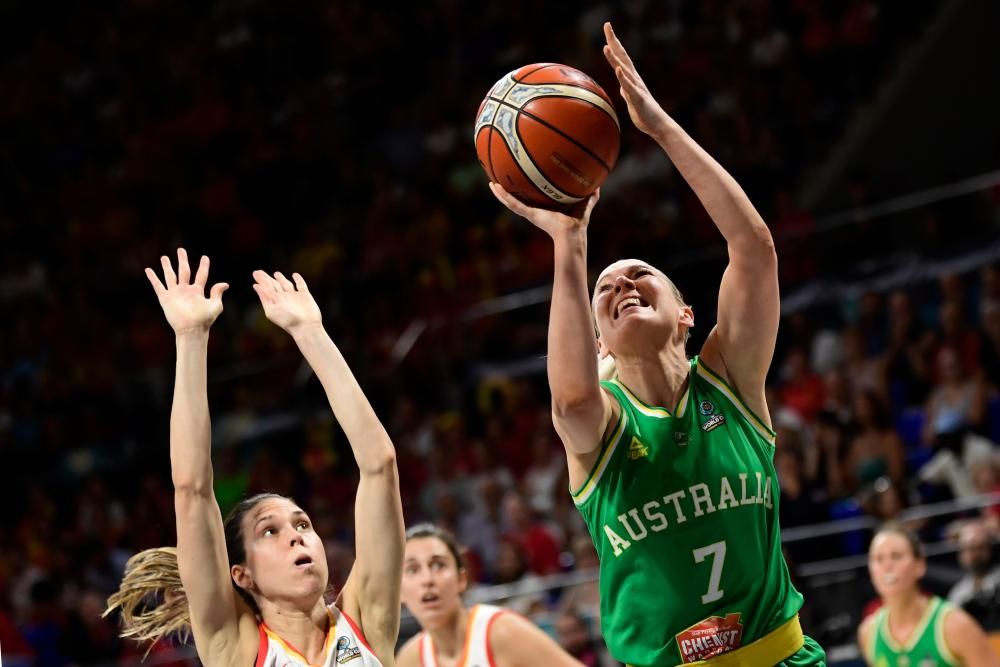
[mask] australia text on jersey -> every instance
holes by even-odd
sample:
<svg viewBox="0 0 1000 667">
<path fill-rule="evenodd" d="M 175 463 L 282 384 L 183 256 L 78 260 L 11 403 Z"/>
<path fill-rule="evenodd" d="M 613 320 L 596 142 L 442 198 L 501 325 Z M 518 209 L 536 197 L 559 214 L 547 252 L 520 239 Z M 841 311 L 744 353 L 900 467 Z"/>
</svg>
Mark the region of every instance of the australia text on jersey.
<svg viewBox="0 0 1000 667">
<path fill-rule="evenodd" d="M 666 513 L 660 510 L 672 505 L 675 524 L 685 523 L 689 518 L 696 519 L 716 512 L 747 505 L 761 504 L 770 510 L 773 506 L 771 489 L 772 479 L 756 471 L 756 488 L 754 493 L 754 480 L 746 473 L 739 473 L 738 478 L 721 477 L 716 485 L 699 483 L 648 501 L 631 508 L 616 517 L 622 527 L 604 525 L 604 532 L 612 547 L 614 555 L 618 557 L 634 543 L 644 540 L 650 532 L 657 533 L 667 529 L 670 524 Z M 734 485 L 740 489 L 739 500 L 734 492 Z"/>
</svg>

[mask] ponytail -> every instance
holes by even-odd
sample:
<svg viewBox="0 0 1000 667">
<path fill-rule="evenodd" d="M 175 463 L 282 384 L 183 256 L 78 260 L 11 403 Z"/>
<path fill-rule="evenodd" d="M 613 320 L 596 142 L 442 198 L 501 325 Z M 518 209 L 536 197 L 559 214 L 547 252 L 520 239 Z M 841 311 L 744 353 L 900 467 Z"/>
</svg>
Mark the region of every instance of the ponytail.
<svg viewBox="0 0 1000 667">
<path fill-rule="evenodd" d="M 106 617 L 118 610 L 123 628 L 119 636 L 150 643 L 146 656 L 155 643 L 167 636 L 174 635 L 183 643 L 187 643 L 191 634 L 191 618 L 186 596 L 181 583 L 175 547 L 161 547 L 146 550 L 132 556 L 127 562 L 124 576 L 118 590 L 107 599 L 107 608 L 101 616 Z"/>
</svg>

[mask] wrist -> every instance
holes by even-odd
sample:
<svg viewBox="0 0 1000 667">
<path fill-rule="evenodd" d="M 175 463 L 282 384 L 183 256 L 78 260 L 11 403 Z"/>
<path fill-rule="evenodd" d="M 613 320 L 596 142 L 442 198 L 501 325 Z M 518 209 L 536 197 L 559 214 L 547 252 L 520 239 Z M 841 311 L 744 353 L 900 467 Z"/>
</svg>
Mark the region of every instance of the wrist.
<svg viewBox="0 0 1000 667">
<path fill-rule="evenodd" d="M 198 326 L 194 327 L 175 331 L 175 336 L 177 344 L 206 343 L 209 337 L 209 327 Z"/>
<path fill-rule="evenodd" d="M 683 128 L 668 115 L 664 113 L 662 118 L 651 128 L 650 134 L 655 141 L 666 151 L 667 145 L 684 134 Z"/>
<path fill-rule="evenodd" d="M 325 335 L 326 333 L 321 321 L 311 321 L 297 324 L 288 328 L 288 332 L 298 343 L 318 335 Z"/>
<path fill-rule="evenodd" d="M 574 225 L 560 228 L 555 232 L 551 236 L 557 252 L 563 250 L 586 249 L 587 237 L 587 228 L 583 225 Z"/>
</svg>

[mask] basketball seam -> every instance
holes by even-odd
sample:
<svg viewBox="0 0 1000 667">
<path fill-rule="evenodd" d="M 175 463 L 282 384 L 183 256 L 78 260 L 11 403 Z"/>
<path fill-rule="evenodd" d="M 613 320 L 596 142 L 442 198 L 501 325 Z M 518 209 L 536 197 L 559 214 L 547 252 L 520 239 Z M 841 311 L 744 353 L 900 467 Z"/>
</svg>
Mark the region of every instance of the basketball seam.
<svg viewBox="0 0 1000 667">
<path fill-rule="evenodd" d="M 596 160 L 609 174 L 612 168 L 602 159 L 587 147 L 538 116 L 521 108 L 516 107 L 504 101 L 491 97 L 491 99 L 503 105 L 515 110 L 518 114 L 522 113 L 543 125 L 564 138 L 576 146 Z M 605 110 L 589 101 L 580 98 L 554 95 L 533 97 L 530 102 L 541 99 L 562 98 L 578 100 L 588 104 L 606 114 Z M 517 125 L 515 118 L 515 130 Z"/>
<path fill-rule="evenodd" d="M 518 83 L 531 86 L 552 85 L 558 85 L 577 88 L 591 93 L 602 98 L 614 110 L 614 105 L 610 98 L 601 86 L 595 80 L 594 84 L 601 92 L 572 81 L 563 81 L 544 83 L 524 83 L 520 80 L 514 80 Z M 545 68 L 540 68 L 539 70 L 535 70 L 525 75 L 526 77 Z M 506 93 L 504 97 L 506 98 Z"/>
<path fill-rule="evenodd" d="M 545 69 L 550 67 L 559 66 L 559 64 L 555 63 L 547 63 L 549 64 L 544 64 L 524 74 L 521 79 L 518 79 L 512 76 L 515 82 L 522 83 L 523 79 L 537 72 Z"/>
<path fill-rule="evenodd" d="M 515 119 L 514 130 L 524 149 L 527 154 L 529 160 L 534 163 L 540 174 L 554 186 L 552 187 L 557 187 L 553 180 L 546 175 L 542 170 L 529 149 L 520 132 L 520 129 Z M 575 198 L 584 199 L 588 196 L 586 195 L 581 195 L 571 192 L 567 189 L 560 186 L 557 188 L 565 194 Z M 549 195 L 543 191 L 543 194 Z"/>
<path fill-rule="evenodd" d="M 524 178 L 525 181 L 530 184 L 538 192 L 544 197 L 555 204 L 565 204 L 561 202 L 554 198 L 537 185 L 528 173 L 524 169 L 516 158 L 512 149 L 507 142 L 505 137 L 503 143 L 506 149 L 511 155 L 511 161 Z M 523 141 L 518 130 L 515 118 L 514 130 L 523 146 Z M 502 136 L 503 134 L 491 126 L 491 129 Z M 492 164 L 492 154 L 490 154 L 490 159 Z"/>
</svg>

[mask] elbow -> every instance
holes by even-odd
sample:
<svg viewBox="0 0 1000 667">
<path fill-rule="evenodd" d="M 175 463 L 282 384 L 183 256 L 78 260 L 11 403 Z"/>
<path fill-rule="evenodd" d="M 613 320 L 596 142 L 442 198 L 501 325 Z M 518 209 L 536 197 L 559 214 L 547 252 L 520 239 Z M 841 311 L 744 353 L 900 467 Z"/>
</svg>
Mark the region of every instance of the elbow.
<svg viewBox="0 0 1000 667">
<path fill-rule="evenodd" d="M 183 479 L 175 477 L 173 481 L 175 501 L 179 503 L 191 500 L 195 500 L 199 501 L 210 497 L 214 498 L 213 479 L 198 480 L 189 478 Z"/>
<path fill-rule="evenodd" d="M 397 465 L 397 460 L 395 451 L 390 442 L 383 450 L 378 453 L 366 458 L 363 465 L 359 462 L 359 467 L 362 474 L 376 476 L 398 476 Z"/>
<path fill-rule="evenodd" d="M 573 395 L 553 396 L 552 403 L 552 414 L 554 419 L 558 420 L 573 416 L 582 412 L 588 412 L 600 408 L 601 404 L 600 389 L 596 392 L 578 393 Z"/>
<path fill-rule="evenodd" d="M 770 231 L 764 223 L 760 222 L 738 240 L 730 245 L 739 256 L 752 260 L 756 265 L 771 264 L 776 268 L 777 262 L 776 244 Z"/>
</svg>

